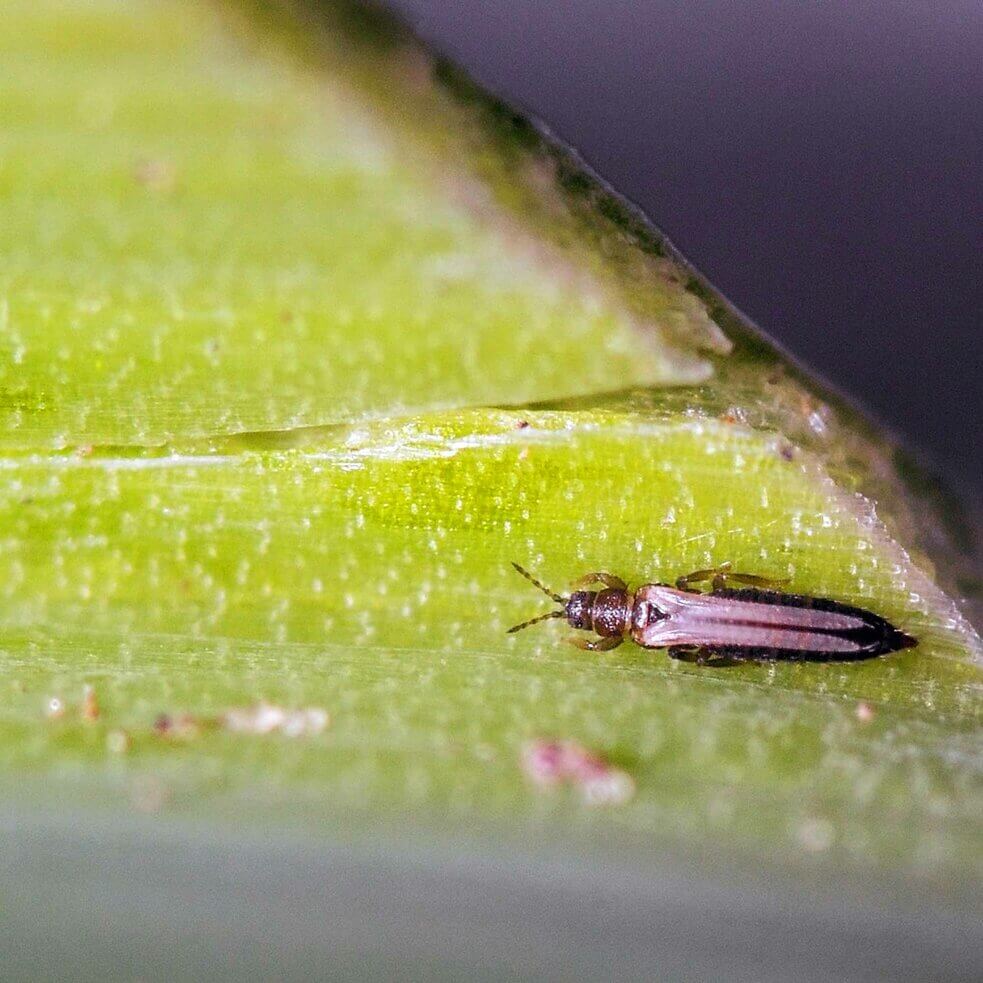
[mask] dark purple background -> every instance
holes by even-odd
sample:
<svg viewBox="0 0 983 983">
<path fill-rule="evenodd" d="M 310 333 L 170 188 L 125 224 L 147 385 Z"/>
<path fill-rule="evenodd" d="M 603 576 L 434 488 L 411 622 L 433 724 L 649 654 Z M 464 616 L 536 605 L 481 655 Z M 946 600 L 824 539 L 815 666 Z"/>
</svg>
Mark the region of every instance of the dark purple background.
<svg viewBox="0 0 983 983">
<path fill-rule="evenodd" d="M 980 340 L 983 320 L 983 2 L 951 0 L 943 4 L 871 2 L 655 2 L 651 0 L 391 0 L 390 6 L 486 86 L 542 119 L 618 189 L 642 207 L 701 271 L 774 337 L 958 479 L 983 489 L 983 459 L 977 434 L 983 427 Z"/>
</svg>

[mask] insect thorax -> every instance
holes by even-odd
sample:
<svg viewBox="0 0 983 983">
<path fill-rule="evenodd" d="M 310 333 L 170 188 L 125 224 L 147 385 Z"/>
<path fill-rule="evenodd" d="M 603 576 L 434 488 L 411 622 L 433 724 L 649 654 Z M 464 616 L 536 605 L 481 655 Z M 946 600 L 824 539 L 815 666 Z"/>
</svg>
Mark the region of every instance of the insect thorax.
<svg viewBox="0 0 983 983">
<path fill-rule="evenodd" d="M 593 609 L 593 630 L 602 637 L 622 636 L 627 629 L 630 610 L 630 601 L 628 593 L 624 589 L 610 588 L 598 592 L 594 600 Z"/>
</svg>

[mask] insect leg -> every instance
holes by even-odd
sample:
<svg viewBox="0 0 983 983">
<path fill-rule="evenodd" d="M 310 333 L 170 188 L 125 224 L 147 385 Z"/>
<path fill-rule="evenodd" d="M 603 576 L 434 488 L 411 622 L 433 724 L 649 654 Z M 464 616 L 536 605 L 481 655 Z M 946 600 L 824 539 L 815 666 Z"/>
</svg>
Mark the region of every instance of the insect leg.
<svg viewBox="0 0 983 983">
<path fill-rule="evenodd" d="M 692 584 L 710 581 L 714 590 L 723 588 L 730 584 L 741 584 L 758 587 L 766 590 L 779 588 L 787 584 L 788 580 L 768 578 L 744 573 L 731 572 L 731 563 L 725 562 L 714 568 L 696 571 L 690 574 L 677 578 L 676 585 L 679 589 L 688 590 Z"/>
<path fill-rule="evenodd" d="M 579 637 L 570 637 L 566 640 L 571 644 L 578 648 L 589 651 L 607 651 L 612 650 L 622 644 L 624 640 L 622 636 L 609 636 L 597 639 L 591 639 Z"/>
<path fill-rule="evenodd" d="M 713 590 L 725 587 L 730 583 L 742 584 L 750 586 L 758 587 L 764 590 L 776 590 L 788 585 L 788 579 L 770 578 L 747 574 L 726 571 L 722 571 L 715 576 L 712 581 Z"/>
<path fill-rule="evenodd" d="M 745 660 L 729 655 L 720 655 L 709 647 L 678 645 L 668 648 L 668 654 L 672 658 L 702 666 L 713 668 L 725 668 L 740 664 Z"/>
<path fill-rule="evenodd" d="M 575 589 L 585 588 L 599 582 L 609 588 L 624 590 L 628 588 L 624 580 L 617 576 L 603 571 L 598 571 L 587 574 L 573 582 L 571 586 Z"/>
<path fill-rule="evenodd" d="M 678 577 L 675 583 L 677 588 L 683 590 L 689 590 L 692 584 L 701 583 L 712 580 L 729 571 L 730 567 L 729 562 L 726 562 L 717 567 L 699 570 L 686 575 Z"/>
<path fill-rule="evenodd" d="M 668 647 L 668 654 L 671 658 L 682 661 L 691 662 L 697 661 L 698 655 L 702 651 L 698 646 L 688 645 L 676 645 Z"/>
</svg>

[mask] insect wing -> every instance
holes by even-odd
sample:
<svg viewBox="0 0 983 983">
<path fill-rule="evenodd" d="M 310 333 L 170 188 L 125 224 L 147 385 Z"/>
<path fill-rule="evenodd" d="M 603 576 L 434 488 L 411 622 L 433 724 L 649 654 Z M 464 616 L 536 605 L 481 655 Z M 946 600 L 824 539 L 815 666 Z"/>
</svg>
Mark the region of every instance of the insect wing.
<svg viewBox="0 0 983 983">
<path fill-rule="evenodd" d="M 860 657 L 891 650 L 890 637 L 897 632 L 885 621 L 858 609 L 798 596 L 749 590 L 700 594 L 657 585 L 648 585 L 638 591 L 632 637 L 640 645 L 653 648 L 687 646 L 735 652 L 741 650 L 759 654 L 770 651 L 802 655 L 819 654 L 843 658 Z"/>
</svg>

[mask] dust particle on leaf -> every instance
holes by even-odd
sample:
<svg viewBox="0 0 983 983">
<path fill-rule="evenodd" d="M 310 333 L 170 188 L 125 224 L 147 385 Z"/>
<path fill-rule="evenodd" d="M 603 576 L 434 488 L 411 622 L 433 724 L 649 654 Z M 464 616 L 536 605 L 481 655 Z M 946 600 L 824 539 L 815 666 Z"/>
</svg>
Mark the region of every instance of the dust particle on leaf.
<svg viewBox="0 0 983 983">
<path fill-rule="evenodd" d="M 176 182 L 176 169 L 170 161 L 160 158 L 145 158 L 137 161 L 133 168 L 133 177 L 137 184 L 154 192 L 165 193 L 173 190 Z"/>
<path fill-rule="evenodd" d="M 130 790 L 130 801 L 133 808 L 139 812 L 150 814 L 154 814 L 160 811 L 170 798 L 170 790 L 156 778 L 152 776 L 143 776 L 135 780 Z"/>
<path fill-rule="evenodd" d="M 120 730 L 112 730 L 107 734 L 106 741 L 107 751 L 112 754 L 117 755 L 125 754 L 130 748 L 130 738 L 126 731 Z"/>
<path fill-rule="evenodd" d="M 832 824 L 826 820 L 813 818 L 805 821 L 797 829 L 797 840 L 805 851 L 812 853 L 819 853 L 827 851 L 832 845 L 834 837 L 834 830 Z"/>
<path fill-rule="evenodd" d="M 226 712 L 221 719 L 223 726 L 230 732 L 263 735 L 278 732 L 290 737 L 312 736 L 321 732 L 329 725 L 329 715 L 323 709 L 314 707 L 291 710 L 278 706 L 262 702 L 251 707 L 233 709 Z"/>
</svg>

